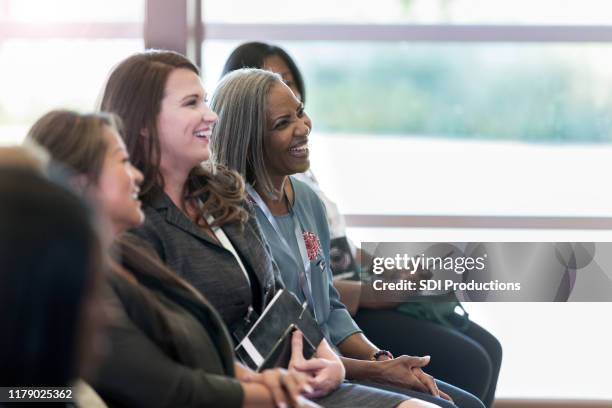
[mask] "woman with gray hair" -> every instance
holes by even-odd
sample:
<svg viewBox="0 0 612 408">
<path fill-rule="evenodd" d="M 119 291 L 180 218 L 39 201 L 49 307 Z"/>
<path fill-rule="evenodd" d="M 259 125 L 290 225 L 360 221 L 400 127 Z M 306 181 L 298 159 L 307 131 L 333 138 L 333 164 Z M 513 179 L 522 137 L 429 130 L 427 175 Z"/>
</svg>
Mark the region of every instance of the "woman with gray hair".
<svg viewBox="0 0 612 408">
<path fill-rule="evenodd" d="M 454 312 L 456 302 L 448 304 L 444 322 L 429 318 L 429 305 L 413 301 L 404 304 L 407 294 L 398 292 L 399 298 L 372 289 L 371 285 L 363 285 L 358 281 L 345 279 L 347 271 L 336 262 L 339 252 L 351 250 L 358 266 L 348 269 L 359 269 L 359 259 L 365 266 L 372 255 L 354 246 L 347 234 L 345 219 L 338 206 L 321 188 L 311 169 L 291 176 L 304 182 L 315 191 L 325 206 L 331 238 L 332 270 L 334 274 L 334 287 L 339 291 L 341 299 L 360 327 L 374 343 L 397 354 L 420 354 L 433 356 L 427 369 L 431 375 L 453 384 L 479 397 L 487 407 L 492 407 L 502 360 L 502 348 L 500 342 L 487 330 L 468 318 L 467 314 L 461 315 Z M 246 42 L 235 48 L 227 59 L 222 74 L 243 68 L 260 68 L 277 73 L 302 103 L 306 104 L 306 89 L 304 77 L 293 58 L 282 48 L 277 45 L 259 42 Z M 400 328 L 392 331 L 388 327 Z M 367 270 L 360 271 L 367 276 Z"/>
<path fill-rule="evenodd" d="M 312 124 L 301 103 L 279 75 L 259 69 L 242 69 L 227 74 L 221 81 L 212 97 L 211 107 L 220 116 L 211 136 L 212 157 L 217 162 L 241 174 L 247 182 L 247 191 L 256 208 L 256 215 L 280 271 L 284 285 L 303 301 L 307 302 L 327 339 L 340 351 L 348 379 L 371 382 L 430 401 L 442 406 L 450 406 L 451 399 L 446 393 L 450 393 L 459 407 L 483 407 L 476 397 L 450 385 L 436 381 L 421 369 L 429 363 L 429 356 L 422 357 L 402 356 L 395 358 L 388 352 L 377 348 L 363 334 L 339 299 L 338 293 L 333 287 L 329 259 L 330 239 L 324 207 L 317 195 L 305 184 L 289 176 L 308 170 L 309 166 L 308 137 Z"/>
</svg>

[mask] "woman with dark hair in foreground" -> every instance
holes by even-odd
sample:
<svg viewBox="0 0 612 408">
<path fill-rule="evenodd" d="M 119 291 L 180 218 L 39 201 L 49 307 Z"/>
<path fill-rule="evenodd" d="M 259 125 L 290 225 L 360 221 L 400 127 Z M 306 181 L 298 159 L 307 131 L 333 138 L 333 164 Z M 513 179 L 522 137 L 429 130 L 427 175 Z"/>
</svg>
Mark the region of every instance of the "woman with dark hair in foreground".
<svg viewBox="0 0 612 408">
<path fill-rule="evenodd" d="M 15 387 L 23 386 L 68 387 L 91 366 L 101 320 L 95 303 L 99 300 L 98 284 L 101 279 L 102 256 L 92 214 L 78 197 L 66 189 L 46 179 L 41 172 L 42 168 L 35 155 L 14 150 L 9 161 L 8 154 L 0 162 L 0 326 L 2 330 L 0 337 L 0 385 Z"/>
</svg>

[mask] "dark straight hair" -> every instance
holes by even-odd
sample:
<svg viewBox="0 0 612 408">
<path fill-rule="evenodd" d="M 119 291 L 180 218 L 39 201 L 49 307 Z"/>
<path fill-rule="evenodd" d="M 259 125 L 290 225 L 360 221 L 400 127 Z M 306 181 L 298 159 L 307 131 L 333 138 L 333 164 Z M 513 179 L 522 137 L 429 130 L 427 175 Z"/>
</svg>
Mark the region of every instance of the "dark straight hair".
<svg viewBox="0 0 612 408">
<path fill-rule="evenodd" d="M 304 81 L 302 75 L 294 61 L 288 53 L 281 48 L 277 46 L 261 42 L 248 42 L 239 46 L 231 53 L 226 62 L 223 69 L 222 75 L 243 68 L 256 68 L 263 69 L 264 65 L 265 59 L 271 56 L 279 56 L 289 68 L 294 79 L 298 90 L 301 96 L 301 102 L 305 104 L 306 98 Z"/>
<path fill-rule="evenodd" d="M 94 289 L 103 259 L 92 213 L 78 196 L 40 175 L 37 170 L 0 166 L 0 326 L 2 330 L 0 337 L 0 384 L 7 386 L 67 386 L 79 375 L 84 319 L 84 302 Z"/>
</svg>

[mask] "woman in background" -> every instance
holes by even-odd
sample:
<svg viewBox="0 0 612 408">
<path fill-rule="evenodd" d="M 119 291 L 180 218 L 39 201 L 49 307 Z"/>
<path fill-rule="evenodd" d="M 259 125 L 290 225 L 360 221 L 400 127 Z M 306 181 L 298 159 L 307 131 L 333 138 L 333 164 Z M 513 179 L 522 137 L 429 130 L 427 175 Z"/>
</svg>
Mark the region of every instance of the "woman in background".
<svg viewBox="0 0 612 408">
<path fill-rule="evenodd" d="M 467 320 L 454 313 L 448 317 L 449 322 L 458 321 L 457 327 L 446 326 L 409 316 L 396 309 L 398 302 L 385 302 L 378 299 L 371 300 L 363 294 L 359 299 L 359 289 L 356 282 L 348 281 L 335 281 L 334 285 L 342 295 L 342 300 L 355 316 L 355 321 L 374 343 L 397 354 L 422 355 L 432 355 L 431 361 L 426 370 L 435 377 L 464 389 L 479 397 L 487 407 L 492 407 L 502 359 L 502 349 L 498 340 L 485 329 L 473 322 L 469 321 L 466 328 L 458 329 Z M 300 101 L 305 104 L 306 91 L 302 74 L 289 54 L 280 47 L 260 42 L 249 42 L 239 46 L 230 54 L 223 68 L 223 75 L 235 70 L 248 67 L 265 69 L 277 73 Z M 315 191 L 325 206 L 331 239 L 346 236 L 346 223 L 336 204 L 324 194 L 312 172 L 309 168 L 305 173 L 297 173 L 292 177 L 304 182 Z M 348 241 L 357 259 L 368 255 L 357 249 Z"/>
<path fill-rule="evenodd" d="M 109 313 L 109 352 L 101 362 L 98 372 L 88 378 L 107 403 L 112 406 L 180 407 L 185 406 L 270 407 L 277 405 L 308 406 L 306 401 L 298 401 L 306 380 L 305 376 L 280 370 L 270 370 L 261 374 L 251 373 L 234 362 L 233 351 L 226 328 L 213 308 L 192 287 L 169 271 L 137 237 L 123 235 L 117 253 L 123 264 L 110 259 L 112 272 L 107 276 L 108 289 L 104 303 Z M 108 223 L 110 236 L 117 238 L 127 229 L 141 224 L 144 220 L 138 193 L 143 179 L 141 173 L 133 167 L 113 116 L 106 114 L 80 114 L 68 111 L 53 111 L 39 119 L 29 132 L 28 139 L 47 149 L 53 159 L 67 167 L 74 175 L 71 182 L 96 204 L 101 214 Z"/>
</svg>

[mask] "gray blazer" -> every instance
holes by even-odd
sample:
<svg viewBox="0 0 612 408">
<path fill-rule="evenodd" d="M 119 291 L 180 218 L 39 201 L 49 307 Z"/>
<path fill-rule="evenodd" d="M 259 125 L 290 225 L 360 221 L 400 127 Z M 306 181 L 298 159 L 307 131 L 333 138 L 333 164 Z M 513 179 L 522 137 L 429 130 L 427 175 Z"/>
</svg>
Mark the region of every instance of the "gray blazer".
<svg viewBox="0 0 612 408">
<path fill-rule="evenodd" d="M 337 345 L 351 335 L 361 331 L 341 301 L 339 294 L 333 285 L 333 280 L 330 265 L 330 238 L 327 220 L 323 203 L 314 191 L 304 183 L 290 177 L 294 192 L 294 199 L 293 212 L 305 230 L 315 234 L 319 238 L 320 248 L 315 258 L 311 260 L 311 273 L 309 277 L 313 298 L 315 315 L 325 336 L 331 344 Z M 280 274 L 284 287 L 291 291 L 302 301 L 306 300 L 299 282 L 299 272 L 303 267 L 297 241 L 294 234 L 294 226 L 293 219 L 289 216 L 278 216 L 277 221 L 285 240 L 291 247 L 287 248 L 260 208 L 257 206 L 257 214 L 263 233 L 269 244 L 276 263 L 280 268 Z"/>
<path fill-rule="evenodd" d="M 232 332 L 241 325 L 251 303 L 258 313 L 271 300 L 280 281 L 278 271 L 269 254 L 269 249 L 261 233 L 255 215 L 242 228 L 237 224 L 226 225 L 222 227 L 238 253 L 249 274 L 253 289 L 249 285 L 240 267 L 231 253 L 215 241 L 180 210 L 174 204 L 164 192 L 160 191 L 151 202 L 143 208 L 147 219 L 143 225 L 131 231 L 150 243 L 165 263 L 202 293 L 207 300 L 215 307 Z M 245 201 L 245 206 L 252 215 L 253 210 Z"/>
</svg>

